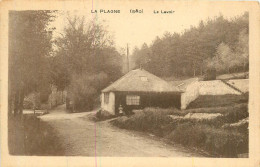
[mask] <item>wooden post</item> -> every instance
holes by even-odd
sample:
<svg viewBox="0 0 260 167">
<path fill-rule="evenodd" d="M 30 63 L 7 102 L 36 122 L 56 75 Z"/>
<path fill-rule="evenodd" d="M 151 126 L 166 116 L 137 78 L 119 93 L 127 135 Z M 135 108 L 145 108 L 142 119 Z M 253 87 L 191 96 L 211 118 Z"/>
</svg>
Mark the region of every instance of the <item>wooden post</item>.
<svg viewBox="0 0 260 167">
<path fill-rule="evenodd" d="M 127 45 L 127 72 L 129 72 L 129 53 L 128 42 Z"/>
</svg>

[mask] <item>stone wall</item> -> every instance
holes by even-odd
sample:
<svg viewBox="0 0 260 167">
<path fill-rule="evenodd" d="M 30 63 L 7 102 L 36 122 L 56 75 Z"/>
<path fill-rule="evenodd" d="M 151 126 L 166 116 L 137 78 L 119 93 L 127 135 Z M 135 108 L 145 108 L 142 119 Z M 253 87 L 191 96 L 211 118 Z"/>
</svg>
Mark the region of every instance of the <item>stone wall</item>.
<svg viewBox="0 0 260 167">
<path fill-rule="evenodd" d="M 235 90 L 224 83 L 220 80 L 215 80 L 211 81 L 199 81 L 199 95 L 220 95 L 233 94 L 240 95 L 241 93 Z"/>
<path fill-rule="evenodd" d="M 196 81 L 187 86 L 187 87 L 184 93 L 182 93 L 181 98 L 181 109 L 186 109 L 188 105 L 198 97 L 198 96 L 203 95 L 223 95 L 230 94 L 241 95 L 241 93 L 227 85 L 220 80 L 213 80 L 211 81 Z M 236 80 L 231 80 L 227 81 L 227 82 L 240 90 L 245 93 L 248 92 L 249 88 L 249 80 L 247 79 L 240 79 Z"/>
<path fill-rule="evenodd" d="M 195 100 L 199 95 L 199 83 L 200 82 L 196 81 L 187 86 L 186 90 L 185 92 L 181 94 L 181 109 L 186 109 L 189 103 Z"/>
<path fill-rule="evenodd" d="M 231 80 L 227 81 L 227 82 L 240 90 L 244 93 L 249 92 L 249 79 L 233 79 L 235 80 Z"/>
</svg>

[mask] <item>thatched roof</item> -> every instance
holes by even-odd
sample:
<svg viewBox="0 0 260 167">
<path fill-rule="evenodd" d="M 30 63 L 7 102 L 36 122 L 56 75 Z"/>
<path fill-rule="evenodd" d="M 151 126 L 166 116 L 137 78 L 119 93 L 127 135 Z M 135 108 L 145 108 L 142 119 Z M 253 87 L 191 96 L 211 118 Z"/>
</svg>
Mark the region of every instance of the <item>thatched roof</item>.
<svg viewBox="0 0 260 167">
<path fill-rule="evenodd" d="M 137 69 L 129 72 L 106 88 L 101 91 L 104 92 L 122 91 L 127 92 L 156 92 L 160 93 L 173 92 L 181 92 L 178 88 L 169 84 L 169 83 L 162 79 L 142 69 Z"/>
</svg>

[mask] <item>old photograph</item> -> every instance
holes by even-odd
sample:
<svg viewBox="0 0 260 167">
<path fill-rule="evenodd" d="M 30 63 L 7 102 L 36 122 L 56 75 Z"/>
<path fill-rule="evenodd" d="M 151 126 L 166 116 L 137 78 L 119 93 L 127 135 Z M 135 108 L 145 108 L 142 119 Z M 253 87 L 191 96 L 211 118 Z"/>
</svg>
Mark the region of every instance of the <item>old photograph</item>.
<svg viewBox="0 0 260 167">
<path fill-rule="evenodd" d="M 92 6 L 84 10 L 57 10 L 53 9 L 21 10 L 12 9 L 8 11 L 8 116 L 7 133 L 8 151 L 11 156 L 35 156 L 58 157 L 63 156 L 100 157 L 188 157 L 211 158 L 250 158 L 249 141 L 249 101 L 250 97 L 249 86 L 251 64 L 249 57 L 250 11 L 245 8 L 217 8 L 209 12 L 203 12 L 199 6 L 186 6 L 182 8 L 176 8 L 172 6 L 152 6 L 148 8 L 144 6 L 128 7 L 107 7 L 92 1 Z"/>
</svg>

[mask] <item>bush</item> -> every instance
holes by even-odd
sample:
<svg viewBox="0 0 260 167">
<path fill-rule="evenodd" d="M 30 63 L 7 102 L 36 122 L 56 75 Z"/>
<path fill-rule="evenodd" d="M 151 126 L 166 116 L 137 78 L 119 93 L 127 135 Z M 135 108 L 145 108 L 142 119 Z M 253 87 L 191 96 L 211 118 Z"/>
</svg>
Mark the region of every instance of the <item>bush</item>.
<svg viewBox="0 0 260 167">
<path fill-rule="evenodd" d="M 23 108 L 26 109 L 33 109 L 34 105 L 32 101 L 30 100 L 25 99 L 23 103 Z"/>
<path fill-rule="evenodd" d="M 180 110 L 174 109 L 168 109 L 150 108 L 146 108 L 142 111 L 138 112 L 133 115 L 129 117 L 124 116 L 117 119 L 118 120 L 113 121 L 113 124 L 122 128 L 129 129 L 131 129 L 141 131 L 145 131 L 152 132 L 160 136 L 164 135 L 162 129 L 167 128 L 168 125 L 172 120 L 168 115 L 175 113 L 176 114 L 181 114 Z"/>
<path fill-rule="evenodd" d="M 220 113 L 223 115 L 221 116 L 216 117 L 218 118 L 208 120 L 204 120 L 196 121 L 203 124 L 212 125 L 210 126 L 220 127 L 225 124 L 228 123 L 233 123 L 237 122 L 242 119 L 246 118 L 249 116 L 248 109 L 248 104 L 237 104 L 237 105 L 225 107 L 209 108 L 203 108 L 186 110 L 185 112 L 188 113 Z"/>
<path fill-rule="evenodd" d="M 148 107 L 143 110 L 143 111 L 148 114 L 151 113 L 156 113 L 156 114 L 160 113 L 160 115 L 173 115 L 184 116 L 186 113 L 182 110 L 180 110 L 176 108 L 165 108 L 167 109 L 157 108 Z"/>
<path fill-rule="evenodd" d="M 238 122 L 238 121 L 248 117 L 249 115 L 248 110 L 248 106 L 243 104 L 239 105 L 237 105 L 232 107 L 228 107 L 229 110 L 222 113 L 223 115 L 216 118 L 217 119 L 211 120 L 205 120 L 204 123 L 210 124 L 216 126 L 216 127 L 220 127 L 224 125 L 225 124 L 229 123 L 233 123 Z"/>
<path fill-rule="evenodd" d="M 220 129 L 209 128 L 205 130 L 207 137 L 207 139 L 205 143 L 205 148 L 206 150 L 211 152 L 215 152 L 220 155 L 227 157 L 236 157 L 238 153 L 239 154 L 243 153 L 248 152 L 248 136 L 242 134 L 235 131 L 226 130 Z"/>
<path fill-rule="evenodd" d="M 100 110 L 96 113 L 95 118 L 96 116 L 96 121 L 100 121 L 110 119 L 116 117 L 108 112 L 109 111 L 104 110 Z"/>
<path fill-rule="evenodd" d="M 235 123 L 230 124 L 228 123 L 223 125 L 222 128 L 228 129 L 235 130 L 244 134 L 248 134 L 248 118 L 244 118 L 246 119 L 243 119 Z"/>
<path fill-rule="evenodd" d="M 232 110 L 224 114 L 222 117 L 224 119 L 225 123 L 233 123 L 237 122 L 242 119 L 247 118 L 249 115 L 248 111 L 248 107 L 246 106 L 241 106 L 240 108 Z"/>
<path fill-rule="evenodd" d="M 204 76 L 203 80 L 206 81 L 211 80 L 215 80 L 216 78 L 216 69 L 214 68 L 209 68 L 206 70 L 206 74 Z"/>
<path fill-rule="evenodd" d="M 233 123 L 245 118 L 249 116 L 247 104 L 238 104 L 234 106 L 225 107 L 211 108 L 207 108 L 191 109 L 182 111 L 174 108 L 167 109 L 153 108 L 146 108 L 142 111 L 138 112 L 132 116 L 120 119 L 120 118 L 114 121 L 114 125 L 127 129 L 132 129 L 140 131 L 156 132 L 157 136 L 158 134 L 162 135 L 169 132 L 169 130 L 174 129 L 174 126 L 188 122 L 199 124 L 205 124 L 217 127 L 220 127 L 226 123 Z M 211 120 L 193 120 L 187 119 L 173 120 L 168 116 L 171 115 L 183 116 L 188 113 L 219 113 L 223 114 L 223 115 Z"/>
<path fill-rule="evenodd" d="M 73 103 L 73 108 L 77 111 L 81 111 L 92 110 L 94 107 L 96 97 L 97 98 L 100 91 L 105 85 L 103 84 L 106 84 L 108 80 L 108 77 L 106 73 L 101 72 L 101 73 L 93 75 L 87 74 L 77 74 L 73 75 L 72 80 L 69 86 L 68 90 L 69 98 Z"/>
<path fill-rule="evenodd" d="M 142 111 L 138 112 L 131 116 L 126 116 L 120 117 L 112 122 L 115 125 L 121 128 L 147 132 L 163 137 L 172 142 L 176 142 L 188 147 L 194 147 L 202 149 L 218 156 L 231 157 L 235 157 L 239 154 L 248 152 L 248 133 L 247 124 L 241 127 L 231 128 L 222 128 L 223 125 L 230 123 L 237 122 L 242 119 L 248 117 L 248 111 L 247 104 L 238 104 L 236 105 L 227 107 L 209 108 L 204 108 L 192 109 L 181 111 L 177 109 L 172 108 L 168 109 L 150 108 L 146 108 Z M 193 113 L 220 113 L 224 115 L 218 117 L 214 119 L 207 120 L 185 119 L 173 119 L 168 116 L 171 115 L 183 116 L 190 112 Z"/>
<path fill-rule="evenodd" d="M 197 129 L 195 130 L 194 124 L 190 122 L 186 122 L 186 123 L 181 124 L 177 126 L 177 127 L 167 138 L 172 140 L 175 142 L 180 143 L 185 146 L 200 146 L 204 144 L 206 139 L 205 133 L 202 133 L 204 132 L 200 130 L 202 129 Z"/>
<path fill-rule="evenodd" d="M 185 146 L 192 147 L 200 148 L 207 151 L 221 156 L 228 157 L 236 157 L 238 153 L 239 154 L 243 153 L 248 152 L 248 136 L 244 134 L 234 131 L 216 128 L 206 125 L 188 123 L 184 123 L 184 124 L 179 125 L 174 131 L 167 136 L 167 139 L 171 140 L 172 142 L 176 142 L 181 144 Z"/>
<path fill-rule="evenodd" d="M 41 104 L 41 105 L 40 109 L 43 110 L 49 110 L 50 108 L 49 104 Z"/>
</svg>

